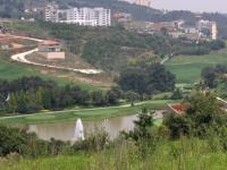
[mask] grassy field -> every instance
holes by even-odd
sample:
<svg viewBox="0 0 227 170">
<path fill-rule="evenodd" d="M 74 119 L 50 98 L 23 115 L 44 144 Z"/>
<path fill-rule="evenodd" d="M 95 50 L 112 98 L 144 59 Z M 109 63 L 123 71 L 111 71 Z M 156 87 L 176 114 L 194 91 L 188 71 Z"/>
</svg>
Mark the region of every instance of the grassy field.
<svg viewBox="0 0 227 170">
<path fill-rule="evenodd" d="M 50 74 L 46 75 L 40 73 L 40 70 L 36 67 L 34 67 L 18 63 L 14 62 L 11 62 L 6 58 L 9 57 L 9 53 L 5 53 L 0 51 L 0 77 L 1 79 L 5 79 L 10 81 L 15 79 L 20 78 L 24 76 L 39 76 L 43 78 L 44 79 L 50 79 L 55 81 L 60 85 L 64 85 L 68 84 L 72 82 L 80 87 L 85 90 L 96 90 L 101 89 L 100 87 L 87 83 L 86 83 L 79 81 L 73 81 L 66 77 L 58 77 L 55 75 Z"/>
<path fill-rule="evenodd" d="M 219 64 L 223 64 L 227 65 L 227 53 L 223 52 L 225 53 L 216 54 L 212 54 L 200 56 L 177 56 L 166 62 L 166 66 L 168 70 L 169 70 L 176 75 L 177 81 L 177 83 L 187 83 L 189 84 L 197 82 L 200 80 L 201 73 L 202 69 L 208 66 L 213 66 Z"/>
<path fill-rule="evenodd" d="M 106 118 L 121 116 L 126 115 L 135 114 L 141 111 L 142 107 L 146 106 L 153 110 L 158 109 L 162 109 L 167 107 L 166 103 L 175 102 L 173 101 L 162 100 L 158 101 L 151 101 L 138 103 L 133 107 L 125 105 L 125 106 L 112 107 L 100 108 L 89 109 L 73 110 L 68 110 L 56 112 L 46 112 L 27 115 L 22 115 L 11 117 L 4 119 L 5 118 L 0 118 L 0 124 L 8 125 L 13 124 L 18 124 L 49 123 L 67 121 L 76 120 L 77 118 L 81 118 L 84 120 L 90 120 Z"/>
<path fill-rule="evenodd" d="M 141 152 L 137 150 L 135 146 L 129 143 L 123 143 L 119 144 L 113 148 L 97 152 L 93 152 L 83 153 L 79 152 L 71 156 L 67 155 L 63 155 L 52 157 L 43 158 L 39 158 L 34 160 L 24 159 L 0 159 L 0 170 L 65 170 L 101 170 L 99 169 L 108 170 L 113 170 L 117 169 L 124 170 L 142 170 L 140 169 L 149 170 L 217 170 L 226 170 L 227 162 L 227 155 L 223 150 L 217 151 L 218 150 L 212 151 L 206 141 L 202 141 L 197 139 L 181 139 L 176 142 L 171 141 L 163 142 L 159 143 L 156 150 L 150 152 L 154 153 L 147 156 L 147 157 L 142 159 L 140 156 Z M 151 149 L 147 147 L 147 150 Z"/>
<path fill-rule="evenodd" d="M 17 64 L 13 63 L 10 62 L 0 58 L 0 78 L 2 79 L 13 80 L 20 77 L 25 76 L 32 76 L 39 75 L 37 71 L 34 69 L 27 67 L 25 67 L 22 65 Z M 1 52 L 0 55 L 2 55 Z"/>
</svg>

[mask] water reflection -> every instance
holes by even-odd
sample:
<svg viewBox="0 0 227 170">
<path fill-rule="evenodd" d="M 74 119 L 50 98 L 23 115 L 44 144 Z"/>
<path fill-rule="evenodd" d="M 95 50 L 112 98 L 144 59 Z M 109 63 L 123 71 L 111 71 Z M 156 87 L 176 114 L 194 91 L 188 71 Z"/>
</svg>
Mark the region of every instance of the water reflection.
<svg viewBox="0 0 227 170">
<path fill-rule="evenodd" d="M 75 126 L 75 121 L 70 122 L 56 123 L 50 124 L 46 124 L 28 125 L 21 128 L 25 128 L 30 132 L 35 132 L 38 136 L 40 138 L 45 140 L 49 140 L 52 138 L 58 139 L 60 140 L 67 141 L 71 140 L 74 134 Z M 137 119 L 136 115 L 132 115 L 130 116 L 126 116 L 108 119 L 92 121 L 83 121 L 85 136 L 95 129 L 96 128 L 104 128 L 109 134 L 112 139 L 117 137 L 118 136 L 120 131 L 124 130 L 127 131 L 132 130 L 134 126 L 133 121 Z"/>
</svg>

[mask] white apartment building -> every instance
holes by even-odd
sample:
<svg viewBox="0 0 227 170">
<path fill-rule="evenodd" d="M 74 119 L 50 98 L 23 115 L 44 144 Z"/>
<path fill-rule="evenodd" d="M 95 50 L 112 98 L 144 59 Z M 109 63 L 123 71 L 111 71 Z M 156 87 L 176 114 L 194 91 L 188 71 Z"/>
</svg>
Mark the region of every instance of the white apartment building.
<svg viewBox="0 0 227 170">
<path fill-rule="evenodd" d="M 151 7 L 152 5 L 152 0 L 118 0 L 120 1 L 129 2 L 127 3 L 139 5 L 142 6 Z"/>
<path fill-rule="evenodd" d="M 63 23 L 76 24 L 86 26 L 111 26 L 111 11 L 110 9 L 98 8 L 74 8 L 70 9 L 64 10 L 66 18 L 62 20 L 59 17 L 59 22 Z"/>
<path fill-rule="evenodd" d="M 213 22 L 212 25 L 211 31 L 212 35 L 211 36 L 212 40 L 217 40 L 218 36 L 218 31 L 216 22 Z"/>
<path fill-rule="evenodd" d="M 138 5 L 149 7 L 151 7 L 151 0 L 135 0 L 135 2 L 134 3 Z"/>
<path fill-rule="evenodd" d="M 53 8 L 48 8 L 51 10 L 47 12 L 45 16 L 47 18 L 44 20 L 48 21 L 62 23 L 72 24 L 76 24 L 84 26 L 111 26 L 111 11 L 110 9 L 98 8 L 89 8 L 83 7 L 85 8 L 72 8 L 63 10 L 57 9 L 57 17 L 55 14 L 52 9 Z M 52 17 L 51 14 L 54 14 Z"/>
<path fill-rule="evenodd" d="M 197 25 L 199 30 L 200 30 L 200 31 L 204 29 L 208 29 L 210 32 L 210 37 L 212 40 L 216 40 L 218 37 L 218 30 L 216 22 L 207 20 L 200 20 Z"/>
<path fill-rule="evenodd" d="M 59 8 L 57 4 L 53 3 L 52 4 L 48 4 L 45 8 L 44 12 L 45 14 L 45 21 L 57 22 L 58 18 L 58 8 Z"/>
</svg>

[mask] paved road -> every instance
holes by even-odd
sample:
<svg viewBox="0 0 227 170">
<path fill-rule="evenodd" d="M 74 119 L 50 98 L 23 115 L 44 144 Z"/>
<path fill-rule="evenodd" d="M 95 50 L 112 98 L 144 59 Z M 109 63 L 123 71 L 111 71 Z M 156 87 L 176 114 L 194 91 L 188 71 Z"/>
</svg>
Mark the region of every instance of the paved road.
<svg viewBox="0 0 227 170">
<path fill-rule="evenodd" d="M 36 48 L 29 51 L 24 52 L 16 54 L 11 56 L 11 59 L 14 61 L 23 63 L 31 65 L 39 66 L 49 68 L 57 69 L 62 70 L 66 70 L 70 71 L 77 72 L 89 75 L 99 74 L 103 72 L 102 70 L 98 69 L 78 69 L 66 67 L 55 66 L 47 64 L 43 64 L 35 62 L 30 61 L 26 59 L 26 56 L 33 53 L 38 51 L 38 48 Z M 38 42 L 42 42 L 44 40 L 35 38 L 19 36 L 11 35 L 7 35 L 12 37 L 24 39 Z"/>
</svg>

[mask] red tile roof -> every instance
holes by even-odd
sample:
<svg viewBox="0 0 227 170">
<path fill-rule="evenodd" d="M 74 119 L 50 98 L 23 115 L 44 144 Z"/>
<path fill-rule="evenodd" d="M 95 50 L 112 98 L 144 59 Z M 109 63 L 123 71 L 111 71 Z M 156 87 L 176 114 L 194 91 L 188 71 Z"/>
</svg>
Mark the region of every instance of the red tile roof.
<svg viewBox="0 0 227 170">
<path fill-rule="evenodd" d="M 45 40 L 40 43 L 42 45 L 59 45 L 60 43 L 56 41 L 50 40 Z"/>
<path fill-rule="evenodd" d="M 188 107 L 187 105 L 180 103 L 177 103 L 173 104 L 168 104 L 169 108 L 176 113 L 176 114 L 181 115 L 187 111 Z"/>
</svg>

